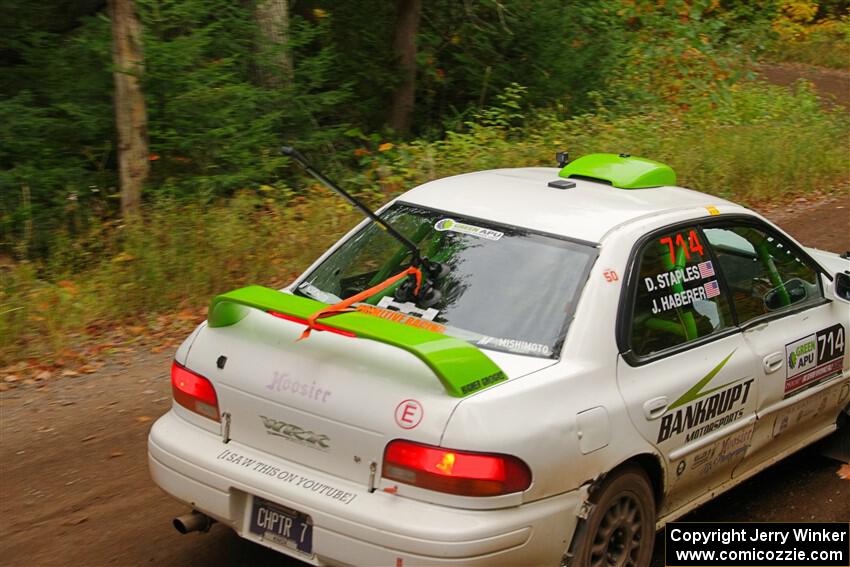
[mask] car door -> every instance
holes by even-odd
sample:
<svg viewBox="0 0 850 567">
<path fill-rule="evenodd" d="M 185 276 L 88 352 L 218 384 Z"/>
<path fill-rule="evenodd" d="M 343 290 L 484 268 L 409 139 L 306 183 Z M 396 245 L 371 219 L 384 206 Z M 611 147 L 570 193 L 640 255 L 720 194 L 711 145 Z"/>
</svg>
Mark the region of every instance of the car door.
<svg viewBox="0 0 850 567">
<path fill-rule="evenodd" d="M 618 363 L 618 383 L 633 424 L 666 460 L 669 471 L 664 513 L 690 501 L 732 477 L 730 473 L 746 452 L 754 426 L 757 392 L 753 360 L 733 317 L 728 293 L 717 273 L 701 232 L 696 223 L 671 227 L 649 235 L 636 245 L 626 287 L 621 301 L 618 331 L 618 345 L 621 353 Z"/>
<path fill-rule="evenodd" d="M 746 345 L 757 361 L 758 389 L 757 426 L 746 462 L 734 473 L 737 475 L 787 449 L 791 449 L 816 437 L 836 419 L 840 395 L 841 375 L 847 330 L 836 314 L 834 307 L 824 296 L 821 276 L 817 265 L 799 246 L 765 223 L 750 217 L 715 221 L 704 226 L 704 233 L 732 296 L 732 302 Z"/>
</svg>

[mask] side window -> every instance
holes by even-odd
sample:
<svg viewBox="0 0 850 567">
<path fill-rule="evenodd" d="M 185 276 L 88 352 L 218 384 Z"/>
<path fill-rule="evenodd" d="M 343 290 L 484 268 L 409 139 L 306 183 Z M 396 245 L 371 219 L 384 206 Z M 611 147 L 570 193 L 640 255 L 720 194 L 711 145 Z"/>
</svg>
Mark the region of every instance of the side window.
<svg viewBox="0 0 850 567">
<path fill-rule="evenodd" d="M 705 228 L 704 233 L 716 255 L 726 281 L 730 288 L 739 324 L 760 316 L 779 311 L 806 301 L 812 301 L 823 298 L 817 272 L 791 249 L 785 239 L 769 230 L 745 225 L 719 228 Z"/>
<path fill-rule="evenodd" d="M 647 242 L 639 253 L 638 286 L 631 322 L 631 350 L 639 355 L 646 355 L 692 341 L 733 325 L 727 298 L 717 276 L 702 235 L 696 227 L 686 227 L 674 231 L 656 235 Z"/>
</svg>

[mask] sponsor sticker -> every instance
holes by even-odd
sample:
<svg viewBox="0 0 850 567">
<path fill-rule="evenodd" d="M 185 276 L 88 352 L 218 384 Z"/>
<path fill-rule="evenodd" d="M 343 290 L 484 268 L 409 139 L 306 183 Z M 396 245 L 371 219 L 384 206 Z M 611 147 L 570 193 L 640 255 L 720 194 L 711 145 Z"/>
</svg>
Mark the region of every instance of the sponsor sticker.
<svg viewBox="0 0 850 567">
<path fill-rule="evenodd" d="M 461 387 L 461 391 L 463 395 L 466 395 L 496 383 L 507 380 L 507 376 L 502 372 L 498 372 L 471 382 Z"/>
<path fill-rule="evenodd" d="M 667 412 L 661 417 L 657 440 L 659 444 L 685 433 L 685 442 L 690 442 L 743 417 L 754 379 L 740 379 L 712 388 L 707 387 L 720 372 L 734 354 L 734 350 L 669 406 Z"/>
<path fill-rule="evenodd" d="M 432 322 L 439 313 L 439 310 L 432 308 L 423 309 L 418 307 L 412 301 L 404 302 L 398 302 L 391 296 L 388 295 L 381 298 L 377 305 L 377 307 L 391 311 L 395 311 L 403 313 L 407 315 L 412 315 Z"/>
<path fill-rule="evenodd" d="M 811 396 L 801 401 L 794 404 L 776 416 L 773 426 L 773 437 L 777 437 L 790 428 L 794 428 L 805 422 L 810 420 L 821 414 L 828 409 L 832 409 L 839 404 L 840 388 L 834 387 L 816 396 Z"/>
<path fill-rule="evenodd" d="M 704 436 L 743 417 L 746 404 L 750 394 L 752 384 L 754 379 L 743 382 L 734 383 L 725 388 L 700 399 L 691 404 L 679 408 L 667 413 L 662 417 L 657 442 L 661 443 L 674 436 L 685 433 L 685 442 L 691 442 Z"/>
<path fill-rule="evenodd" d="M 552 353 L 549 345 L 515 339 L 501 338 L 485 336 L 477 341 L 477 345 L 486 347 L 489 346 L 502 349 L 519 354 L 530 354 L 548 356 Z"/>
<path fill-rule="evenodd" d="M 394 311 L 386 309 L 382 309 L 368 304 L 358 304 L 356 307 L 357 311 L 399 323 L 406 325 L 421 328 L 433 332 L 443 334 L 446 330 L 445 326 L 433 322 L 428 320 L 406 314 L 399 311 Z"/>
<path fill-rule="evenodd" d="M 841 373 L 845 348 L 845 329 L 841 324 L 837 324 L 787 344 L 785 348 L 786 364 L 786 377 L 784 391 L 785 398 L 834 376 Z"/>
<path fill-rule="evenodd" d="M 505 233 L 465 223 L 459 222 L 449 218 L 437 221 L 434 226 L 437 231 L 448 231 L 466 234 L 495 241 L 500 240 Z"/>
<path fill-rule="evenodd" d="M 687 462 L 687 473 L 683 482 L 703 477 L 717 471 L 718 469 L 735 465 L 744 458 L 751 444 L 755 423 L 752 423 L 724 438 L 717 441 L 693 454 L 682 462 Z"/>
<path fill-rule="evenodd" d="M 316 381 L 309 382 L 291 378 L 288 373 L 282 373 L 275 370 L 272 377 L 265 387 L 268 391 L 275 392 L 280 392 L 310 400 L 326 403 L 328 398 L 332 394 L 331 390 L 317 386 Z"/>
</svg>

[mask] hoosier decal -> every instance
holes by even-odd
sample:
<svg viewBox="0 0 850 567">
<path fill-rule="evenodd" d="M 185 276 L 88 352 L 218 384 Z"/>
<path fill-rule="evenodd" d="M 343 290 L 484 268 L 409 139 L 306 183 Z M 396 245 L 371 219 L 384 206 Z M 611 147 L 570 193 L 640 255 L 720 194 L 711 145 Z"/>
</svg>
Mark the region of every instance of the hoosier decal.
<svg viewBox="0 0 850 567">
<path fill-rule="evenodd" d="M 842 368 L 845 349 L 845 330 L 841 324 L 837 324 L 786 345 L 785 350 L 787 371 L 784 390 L 785 398 L 814 385 L 841 372 Z"/>
</svg>

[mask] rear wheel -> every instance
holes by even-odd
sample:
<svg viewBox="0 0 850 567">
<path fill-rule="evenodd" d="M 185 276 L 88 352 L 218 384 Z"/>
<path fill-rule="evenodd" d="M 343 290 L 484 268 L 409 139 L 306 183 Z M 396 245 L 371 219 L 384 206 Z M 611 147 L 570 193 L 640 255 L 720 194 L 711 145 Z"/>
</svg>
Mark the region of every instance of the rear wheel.
<svg viewBox="0 0 850 567">
<path fill-rule="evenodd" d="M 610 474 L 590 499 L 595 506 L 578 535 L 580 539 L 574 546 L 572 565 L 584 567 L 647 567 L 650 563 L 655 536 L 655 502 L 650 482 L 644 471 L 637 466 L 629 466 Z"/>
</svg>

